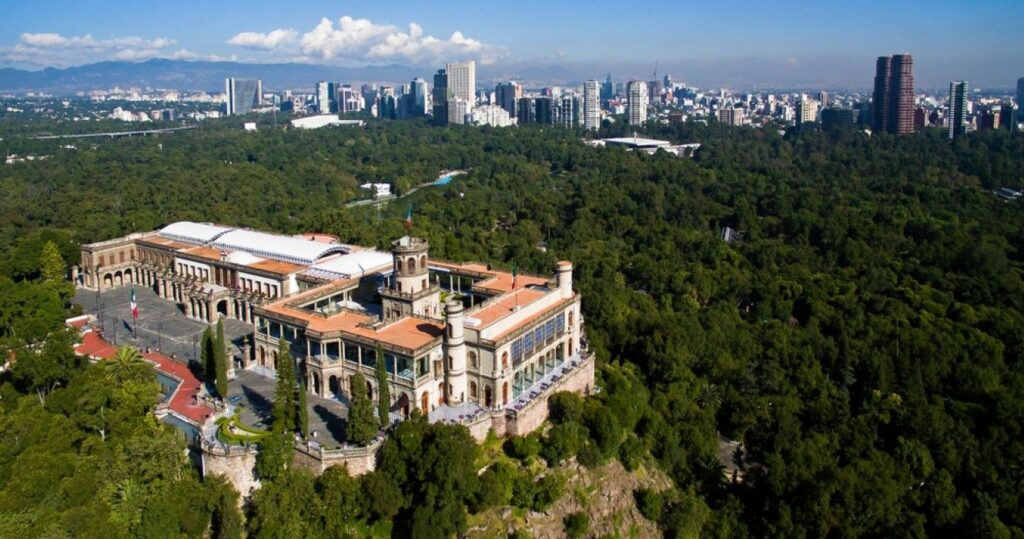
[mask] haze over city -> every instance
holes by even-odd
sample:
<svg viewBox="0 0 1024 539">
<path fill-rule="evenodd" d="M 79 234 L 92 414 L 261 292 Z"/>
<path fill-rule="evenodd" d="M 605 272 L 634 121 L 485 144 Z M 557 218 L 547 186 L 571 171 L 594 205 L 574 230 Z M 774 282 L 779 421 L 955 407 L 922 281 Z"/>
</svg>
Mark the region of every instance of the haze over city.
<svg viewBox="0 0 1024 539">
<path fill-rule="evenodd" d="M 618 78 L 648 77 L 656 69 L 692 84 L 737 87 L 766 86 L 864 88 L 870 85 L 873 58 L 881 54 L 907 50 L 915 54 L 917 85 L 921 88 L 942 88 L 951 80 L 971 80 L 974 87 L 1009 88 L 1024 66 L 1024 29 L 1013 21 L 1024 21 L 1024 2 L 988 0 L 965 4 L 912 1 L 895 3 L 874 0 L 855 3 L 733 1 L 713 4 L 661 1 L 640 4 L 604 2 L 519 3 L 513 8 L 497 2 L 420 3 L 400 6 L 378 2 L 304 2 L 301 9 L 287 9 L 276 3 L 259 0 L 240 6 L 212 3 L 141 5 L 132 2 L 50 1 L 44 10 L 32 3 L 9 4 L 0 23 L 0 67 L 31 69 L 74 66 L 109 60 L 140 61 L 155 58 L 234 61 L 246 63 L 299 63 L 338 66 L 392 65 L 429 66 L 453 60 L 476 60 L 484 77 L 512 78 L 523 69 L 557 68 L 570 83 L 611 73 Z"/>
</svg>

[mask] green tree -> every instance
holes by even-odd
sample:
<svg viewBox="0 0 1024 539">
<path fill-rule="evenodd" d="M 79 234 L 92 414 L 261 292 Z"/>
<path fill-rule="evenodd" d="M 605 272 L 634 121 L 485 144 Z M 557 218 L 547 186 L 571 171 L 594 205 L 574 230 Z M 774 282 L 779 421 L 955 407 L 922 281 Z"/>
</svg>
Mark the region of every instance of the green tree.
<svg viewBox="0 0 1024 539">
<path fill-rule="evenodd" d="M 145 360 L 137 349 L 129 345 L 123 345 L 118 348 L 114 356 L 103 363 L 107 378 L 118 384 L 124 384 L 130 382 L 139 382 L 152 381 L 156 378 L 152 364 Z"/>
<path fill-rule="evenodd" d="M 200 343 L 200 359 L 203 369 L 206 381 L 215 381 L 217 372 L 216 359 L 216 346 L 214 336 L 211 329 L 208 325 L 203 332 Z"/>
<path fill-rule="evenodd" d="M 353 538 L 359 536 L 357 524 L 361 516 L 362 494 L 359 481 L 349 475 L 346 464 L 339 466 L 335 465 L 328 468 L 317 480 L 317 489 L 321 499 L 322 507 L 320 512 L 324 519 L 324 532 L 326 537 L 345 538 Z"/>
<path fill-rule="evenodd" d="M 296 422 L 300 433 L 302 434 L 303 438 L 308 438 L 309 434 L 308 402 L 307 397 L 307 389 L 304 380 L 299 383 L 296 411 Z"/>
<path fill-rule="evenodd" d="M 284 339 L 279 340 L 276 380 L 272 411 L 273 422 L 275 430 L 282 430 L 290 433 L 296 431 L 296 426 L 298 402 L 298 388 L 297 381 L 294 371 L 294 362 Z"/>
<path fill-rule="evenodd" d="M 48 241 L 43 244 L 39 257 L 40 263 L 40 270 L 43 282 L 57 293 L 65 304 L 74 296 L 75 291 L 74 284 L 69 281 L 67 277 L 67 269 L 58 247 L 53 241 Z"/>
<path fill-rule="evenodd" d="M 79 362 L 72 349 L 70 332 L 58 332 L 50 336 L 40 348 L 24 348 L 14 352 L 15 360 L 12 367 L 13 379 L 25 390 L 35 393 L 41 405 L 45 405 L 47 396 L 70 379 Z"/>
<path fill-rule="evenodd" d="M 581 510 L 568 515 L 563 519 L 566 535 L 571 538 L 576 539 L 584 537 L 588 530 L 590 522 L 589 515 Z"/>
<path fill-rule="evenodd" d="M 350 378 L 350 405 L 346 429 L 347 440 L 354 445 L 365 445 L 374 439 L 378 432 L 378 423 L 373 413 L 372 405 L 366 393 L 366 382 L 361 374 L 355 373 Z"/>
<path fill-rule="evenodd" d="M 214 356 L 215 378 L 215 386 L 217 393 L 220 398 L 226 398 L 228 393 L 228 382 L 227 375 L 228 359 L 226 356 L 226 346 L 224 334 L 223 320 L 218 320 L 216 328 L 216 336 L 214 340 Z"/>
<path fill-rule="evenodd" d="M 390 396 L 385 356 L 382 349 L 378 343 L 376 350 L 376 357 L 377 359 L 375 372 L 378 390 L 377 411 L 380 428 L 384 428 L 388 426 L 390 419 L 389 411 L 390 407 Z"/>
</svg>

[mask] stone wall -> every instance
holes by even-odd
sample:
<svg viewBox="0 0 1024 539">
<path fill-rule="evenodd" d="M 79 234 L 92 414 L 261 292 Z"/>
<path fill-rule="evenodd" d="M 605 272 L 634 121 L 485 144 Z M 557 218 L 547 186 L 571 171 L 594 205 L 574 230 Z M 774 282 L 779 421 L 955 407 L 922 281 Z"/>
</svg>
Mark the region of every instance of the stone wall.
<svg viewBox="0 0 1024 539">
<path fill-rule="evenodd" d="M 217 474 L 225 476 L 241 495 L 240 500 L 248 497 L 261 486 L 256 476 L 256 449 L 251 447 L 231 447 L 213 446 L 202 440 L 200 444 L 201 466 L 201 472 L 204 478 L 208 475 Z"/>
<path fill-rule="evenodd" d="M 575 392 L 586 395 L 594 390 L 595 364 L 594 356 L 590 356 L 576 368 L 562 378 L 559 384 L 549 389 L 545 396 L 534 400 L 521 410 L 517 411 L 510 411 L 503 429 L 499 430 L 495 424 L 495 431 L 505 436 L 520 436 L 528 434 L 539 427 L 548 418 L 548 399 L 554 392 L 567 391 Z"/>
<path fill-rule="evenodd" d="M 384 437 L 365 447 L 348 447 L 340 449 L 326 449 L 307 442 L 295 442 L 293 460 L 295 466 L 307 469 L 316 475 L 320 475 L 328 468 L 335 465 L 347 465 L 349 475 L 357 476 L 374 471 L 376 464 L 376 452 L 384 442 Z"/>
</svg>

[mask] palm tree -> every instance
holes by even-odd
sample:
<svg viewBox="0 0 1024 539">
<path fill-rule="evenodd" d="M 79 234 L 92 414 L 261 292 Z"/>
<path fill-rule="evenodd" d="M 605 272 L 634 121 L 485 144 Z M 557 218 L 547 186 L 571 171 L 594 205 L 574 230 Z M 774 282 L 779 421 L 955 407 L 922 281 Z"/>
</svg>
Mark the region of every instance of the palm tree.
<svg viewBox="0 0 1024 539">
<path fill-rule="evenodd" d="M 152 365 L 145 361 L 139 352 L 135 348 L 126 345 L 118 348 L 116 355 L 105 363 L 104 367 L 107 378 L 112 380 L 120 384 L 130 380 L 145 380 L 153 378 Z"/>
</svg>

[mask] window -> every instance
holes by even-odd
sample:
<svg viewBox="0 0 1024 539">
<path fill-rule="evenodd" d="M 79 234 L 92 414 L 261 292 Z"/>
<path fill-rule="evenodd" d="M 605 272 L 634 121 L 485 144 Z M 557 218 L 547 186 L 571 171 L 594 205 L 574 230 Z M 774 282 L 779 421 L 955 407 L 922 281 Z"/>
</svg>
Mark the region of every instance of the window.
<svg viewBox="0 0 1024 539">
<path fill-rule="evenodd" d="M 479 368 L 477 355 L 474 351 L 470 351 L 468 356 L 469 358 L 469 363 L 472 369 L 473 368 Z"/>
<path fill-rule="evenodd" d="M 402 262 L 400 258 L 396 258 L 395 260 L 395 264 L 396 272 L 402 272 Z"/>
<path fill-rule="evenodd" d="M 407 269 L 409 273 L 415 272 L 416 270 L 416 263 L 415 258 L 410 257 L 407 261 Z"/>
<path fill-rule="evenodd" d="M 567 316 L 567 326 L 571 328 L 572 326 L 573 328 L 574 320 L 574 312 L 570 310 Z"/>
<path fill-rule="evenodd" d="M 122 263 L 126 262 L 125 261 L 125 256 L 124 252 L 120 252 L 119 255 L 119 261 Z"/>
<path fill-rule="evenodd" d="M 470 381 L 469 386 L 469 391 L 470 397 L 475 399 L 478 396 L 477 391 L 477 385 L 475 381 Z"/>
<path fill-rule="evenodd" d="M 427 287 L 427 279 L 422 279 L 421 282 L 421 289 L 425 290 Z"/>
<path fill-rule="evenodd" d="M 508 367 L 508 354 L 509 353 L 505 352 L 502 355 L 502 369 L 507 369 Z"/>
<path fill-rule="evenodd" d="M 450 371 L 454 369 L 454 362 L 453 358 L 450 354 L 448 357 L 448 370 Z"/>
<path fill-rule="evenodd" d="M 426 255 L 422 255 L 420 258 L 420 268 L 422 269 L 426 269 L 427 267 L 427 259 Z"/>
<path fill-rule="evenodd" d="M 105 257 L 104 255 L 100 255 L 99 258 L 98 267 L 101 267 L 105 265 Z"/>
</svg>

